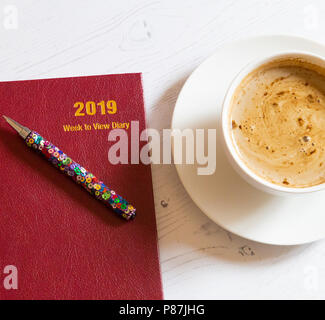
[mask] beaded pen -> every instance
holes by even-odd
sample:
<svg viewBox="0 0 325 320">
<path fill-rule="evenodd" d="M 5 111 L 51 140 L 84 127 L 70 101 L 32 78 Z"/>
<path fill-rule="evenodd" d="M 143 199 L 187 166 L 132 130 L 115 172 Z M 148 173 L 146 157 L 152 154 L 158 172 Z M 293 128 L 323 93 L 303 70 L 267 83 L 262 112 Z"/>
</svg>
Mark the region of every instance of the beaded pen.
<svg viewBox="0 0 325 320">
<path fill-rule="evenodd" d="M 136 213 L 136 209 L 124 199 L 109 188 L 101 181 L 100 181 L 91 173 L 70 158 L 50 142 L 46 140 L 37 133 L 23 126 L 9 117 L 3 116 L 8 123 L 14 128 L 25 141 L 27 145 L 36 151 L 43 154 L 53 165 L 83 187 L 97 199 L 103 202 L 124 219 L 129 220 L 134 218 Z"/>
</svg>

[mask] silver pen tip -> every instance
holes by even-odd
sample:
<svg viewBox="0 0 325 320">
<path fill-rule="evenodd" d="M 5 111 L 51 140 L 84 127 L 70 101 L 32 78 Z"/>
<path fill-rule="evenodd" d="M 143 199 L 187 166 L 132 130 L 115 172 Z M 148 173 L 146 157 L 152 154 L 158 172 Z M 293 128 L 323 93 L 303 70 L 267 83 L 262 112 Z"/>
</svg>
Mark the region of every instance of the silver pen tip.
<svg viewBox="0 0 325 320">
<path fill-rule="evenodd" d="M 29 134 L 32 131 L 26 127 L 23 126 L 14 120 L 4 115 L 3 116 L 5 120 L 6 120 L 8 124 L 18 132 L 22 138 L 26 139 L 26 138 Z"/>
</svg>

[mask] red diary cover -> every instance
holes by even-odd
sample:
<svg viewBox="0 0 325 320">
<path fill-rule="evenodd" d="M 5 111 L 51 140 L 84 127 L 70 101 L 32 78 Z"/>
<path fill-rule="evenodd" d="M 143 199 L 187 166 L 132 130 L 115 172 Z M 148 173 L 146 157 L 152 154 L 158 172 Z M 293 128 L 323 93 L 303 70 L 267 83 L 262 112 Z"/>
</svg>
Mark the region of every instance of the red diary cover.
<svg viewBox="0 0 325 320">
<path fill-rule="evenodd" d="M 0 218 L 0 299 L 162 299 L 162 293 L 157 244 L 155 214 L 150 166 L 142 164 L 111 164 L 108 160 L 108 149 L 117 142 L 108 141 L 109 131 L 115 128 L 126 128 L 130 140 L 131 121 L 139 121 L 139 131 L 145 130 L 145 117 L 141 78 L 141 74 L 111 75 L 8 82 L 0 82 L 0 105 L 1 115 L 6 115 L 32 130 L 36 131 L 97 177 L 137 208 L 137 217 L 131 221 L 124 221 L 115 213 L 54 167 L 44 158 L 26 145 L 19 135 L 1 117 L 0 122 L 0 193 L 1 197 Z M 17 267 L 18 288 L 7 290 L 4 284 L 8 264 Z"/>
</svg>

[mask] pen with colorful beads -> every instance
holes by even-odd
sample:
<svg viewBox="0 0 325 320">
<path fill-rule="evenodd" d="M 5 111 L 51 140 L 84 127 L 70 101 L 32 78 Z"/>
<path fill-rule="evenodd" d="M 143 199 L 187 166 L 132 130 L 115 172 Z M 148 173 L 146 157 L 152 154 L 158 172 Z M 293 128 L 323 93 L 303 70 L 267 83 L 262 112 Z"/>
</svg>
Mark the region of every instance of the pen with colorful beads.
<svg viewBox="0 0 325 320">
<path fill-rule="evenodd" d="M 116 193 L 83 167 L 75 162 L 59 149 L 50 142 L 46 140 L 37 133 L 23 126 L 9 117 L 3 116 L 8 123 L 14 128 L 25 141 L 27 145 L 43 155 L 57 168 L 83 187 L 97 199 L 101 201 L 114 210 L 118 215 L 127 220 L 133 219 L 135 216 L 136 209 L 124 199 Z"/>
</svg>

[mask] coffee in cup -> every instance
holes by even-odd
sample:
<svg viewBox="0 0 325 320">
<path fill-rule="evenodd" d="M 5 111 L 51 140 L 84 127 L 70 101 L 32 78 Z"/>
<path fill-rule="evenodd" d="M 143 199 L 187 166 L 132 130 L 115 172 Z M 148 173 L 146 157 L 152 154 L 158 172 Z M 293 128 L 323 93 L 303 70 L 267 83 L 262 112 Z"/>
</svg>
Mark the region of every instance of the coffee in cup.
<svg viewBox="0 0 325 320">
<path fill-rule="evenodd" d="M 232 97 L 229 114 L 229 118 L 232 142 L 239 156 L 249 169 L 264 180 L 283 187 L 294 188 L 306 188 L 325 183 L 325 70 L 319 66 L 298 58 L 285 58 L 272 61 L 261 66 L 249 73 L 236 88 Z"/>
</svg>

